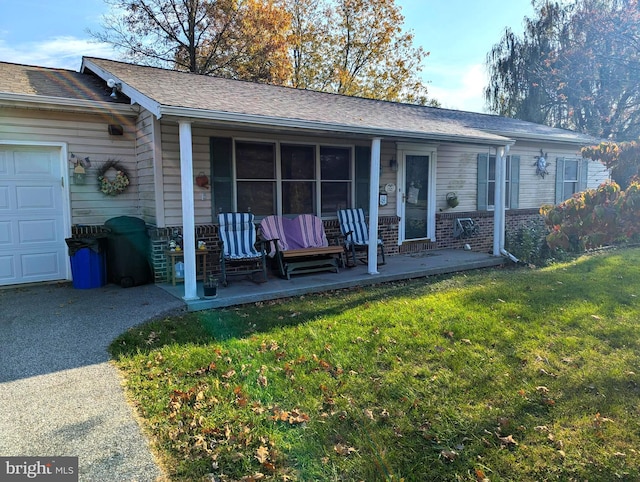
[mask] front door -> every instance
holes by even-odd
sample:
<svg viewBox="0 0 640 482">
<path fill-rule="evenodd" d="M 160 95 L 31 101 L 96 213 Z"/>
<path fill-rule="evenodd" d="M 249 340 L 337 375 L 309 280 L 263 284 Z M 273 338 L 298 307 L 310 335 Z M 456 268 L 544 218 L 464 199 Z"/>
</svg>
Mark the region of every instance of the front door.
<svg viewBox="0 0 640 482">
<path fill-rule="evenodd" d="M 428 233 L 429 189 L 430 155 L 414 155 L 406 154 L 404 157 L 405 168 L 404 191 L 403 197 L 404 205 L 404 241 L 428 238 Z"/>
</svg>

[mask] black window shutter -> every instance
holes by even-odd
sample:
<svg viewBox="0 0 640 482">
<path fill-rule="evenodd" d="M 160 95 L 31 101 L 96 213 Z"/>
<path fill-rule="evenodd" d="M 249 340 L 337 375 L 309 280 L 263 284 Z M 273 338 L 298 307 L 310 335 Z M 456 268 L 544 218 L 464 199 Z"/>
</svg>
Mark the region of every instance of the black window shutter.
<svg viewBox="0 0 640 482">
<path fill-rule="evenodd" d="M 488 172 L 489 156 L 486 152 L 478 155 L 477 170 L 477 210 L 488 210 Z"/>
<path fill-rule="evenodd" d="M 232 142 L 232 138 L 221 138 L 211 137 L 210 142 L 211 172 L 212 198 L 212 218 L 215 223 L 217 220 L 217 214 L 221 212 L 233 212 L 233 195 Z"/>
<path fill-rule="evenodd" d="M 511 176 L 510 181 L 510 203 L 509 205 L 510 209 L 519 209 L 519 188 L 520 166 L 520 156 L 510 156 L 510 172 Z"/>
<path fill-rule="evenodd" d="M 355 151 L 355 208 L 361 208 L 368 212 L 370 199 L 370 176 L 371 154 L 371 150 L 369 146 L 356 146 Z"/>
</svg>

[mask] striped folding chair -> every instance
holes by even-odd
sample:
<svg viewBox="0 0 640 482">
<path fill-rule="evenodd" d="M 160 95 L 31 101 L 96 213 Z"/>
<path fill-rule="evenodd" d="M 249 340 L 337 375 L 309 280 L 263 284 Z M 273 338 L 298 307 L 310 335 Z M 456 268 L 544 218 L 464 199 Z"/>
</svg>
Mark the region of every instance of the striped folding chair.
<svg viewBox="0 0 640 482">
<path fill-rule="evenodd" d="M 367 263 L 367 258 L 369 239 L 369 231 L 364 212 L 361 208 L 356 209 L 346 209 L 337 211 L 341 232 L 344 238 L 346 251 L 351 253 L 354 266 L 356 263 L 356 252 L 365 253 L 365 255 L 358 258 Z M 382 260 L 381 264 L 385 264 L 384 244 L 382 240 L 378 238 L 377 242 Z"/>
<path fill-rule="evenodd" d="M 261 242 L 258 250 L 257 246 L 256 227 L 254 223 L 254 215 L 250 213 L 222 213 L 218 214 L 219 230 L 220 257 L 222 281 L 223 287 L 228 285 L 228 276 L 227 271 L 228 265 L 238 264 L 250 267 L 246 269 L 234 270 L 233 274 L 249 274 L 262 273 L 263 281 L 267 281 L 266 254 Z"/>
</svg>

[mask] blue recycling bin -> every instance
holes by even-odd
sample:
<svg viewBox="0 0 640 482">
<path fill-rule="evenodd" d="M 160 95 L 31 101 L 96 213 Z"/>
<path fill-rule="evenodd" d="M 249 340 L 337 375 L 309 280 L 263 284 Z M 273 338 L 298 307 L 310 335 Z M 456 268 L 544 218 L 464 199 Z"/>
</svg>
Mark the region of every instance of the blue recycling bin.
<svg viewBox="0 0 640 482">
<path fill-rule="evenodd" d="M 101 287 L 106 284 L 106 260 L 104 255 L 103 240 L 96 238 L 71 238 L 66 240 L 69 247 L 70 260 L 72 275 L 72 284 L 75 289 L 89 289 Z"/>
</svg>

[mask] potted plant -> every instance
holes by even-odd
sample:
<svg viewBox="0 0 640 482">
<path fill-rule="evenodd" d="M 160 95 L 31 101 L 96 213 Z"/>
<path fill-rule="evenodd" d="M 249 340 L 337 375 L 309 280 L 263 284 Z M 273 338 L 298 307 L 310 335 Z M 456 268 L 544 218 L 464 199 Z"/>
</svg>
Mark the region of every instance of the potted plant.
<svg viewBox="0 0 640 482">
<path fill-rule="evenodd" d="M 211 275 L 207 279 L 204 283 L 204 298 L 213 298 L 217 297 L 218 280 Z"/>
<path fill-rule="evenodd" d="M 454 208 L 458 206 L 459 202 L 457 195 L 455 192 L 448 192 L 446 196 L 447 205 L 451 208 Z"/>
</svg>

